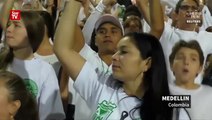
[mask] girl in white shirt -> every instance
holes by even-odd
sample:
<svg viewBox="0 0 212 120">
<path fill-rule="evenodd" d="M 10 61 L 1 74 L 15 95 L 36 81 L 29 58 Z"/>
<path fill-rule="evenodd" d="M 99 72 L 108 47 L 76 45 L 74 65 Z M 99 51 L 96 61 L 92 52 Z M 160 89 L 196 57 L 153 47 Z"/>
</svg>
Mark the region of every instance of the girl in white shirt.
<svg viewBox="0 0 212 120">
<path fill-rule="evenodd" d="M 63 120 L 65 116 L 63 109 L 59 90 L 58 81 L 55 73 L 52 67 L 47 63 L 39 59 L 34 57 L 33 52 L 35 52 L 40 44 L 43 38 L 44 34 L 44 21 L 38 13 L 34 11 L 20 11 L 20 20 L 10 20 L 7 25 L 6 34 L 6 45 L 9 48 L 4 50 L 0 56 L 0 70 L 7 70 L 17 74 L 18 75 L 23 78 L 27 86 L 27 89 L 32 93 L 33 97 L 37 100 L 39 111 L 39 120 L 48 120 L 52 119 Z"/>
</svg>

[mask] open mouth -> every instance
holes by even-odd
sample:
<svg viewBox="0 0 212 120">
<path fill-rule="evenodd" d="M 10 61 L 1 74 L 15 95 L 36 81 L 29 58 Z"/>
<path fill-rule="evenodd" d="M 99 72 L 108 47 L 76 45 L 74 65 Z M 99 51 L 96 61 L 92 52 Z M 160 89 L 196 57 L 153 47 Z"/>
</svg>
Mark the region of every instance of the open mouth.
<svg viewBox="0 0 212 120">
<path fill-rule="evenodd" d="M 112 40 L 104 40 L 103 43 L 112 43 Z"/>
<path fill-rule="evenodd" d="M 13 37 L 11 36 L 6 36 L 6 39 L 13 39 Z"/>
<path fill-rule="evenodd" d="M 189 70 L 185 68 L 184 70 L 183 68 L 183 73 L 189 73 Z"/>
</svg>

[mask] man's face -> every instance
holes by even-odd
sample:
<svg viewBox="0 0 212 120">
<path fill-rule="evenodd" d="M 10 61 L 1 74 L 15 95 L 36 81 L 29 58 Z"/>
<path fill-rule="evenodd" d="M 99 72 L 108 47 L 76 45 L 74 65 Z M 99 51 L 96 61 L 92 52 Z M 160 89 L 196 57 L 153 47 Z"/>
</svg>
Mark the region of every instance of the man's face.
<svg viewBox="0 0 212 120">
<path fill-rule="evenodd" d="M 202 18 L 200 12 L 199 13 L 199 8 L 195 1 L 191 0 L 184 0 L 181 4 L 179 8 L 179 12 L 176 16 L 177 23 L 177 27 L 184 30 L 194 30 L 191 28 L 201 25 Z M 188 29 L 189 28 L 191 29 Z"/>
<path fill-rule="evenodd" d="M 142 26 L 140 18 L 134 15 L 130 15 L 132 16 L 128 16 L 124 22 L 123 24 L 125 32 L 125 34 L 133 32 L 142 32 Z"/>
<path fill-rule="evenodd" d="M 98 48 L 98 52 L 102 53 L 113 54 L 116 52 L 116 48 L 117 44 L 122 37 L 122 30 L 118 27 L 110 23 L 105 23 L 99 27 L 96 33 L 95 42 L 95 44 Z"/>
</svg>

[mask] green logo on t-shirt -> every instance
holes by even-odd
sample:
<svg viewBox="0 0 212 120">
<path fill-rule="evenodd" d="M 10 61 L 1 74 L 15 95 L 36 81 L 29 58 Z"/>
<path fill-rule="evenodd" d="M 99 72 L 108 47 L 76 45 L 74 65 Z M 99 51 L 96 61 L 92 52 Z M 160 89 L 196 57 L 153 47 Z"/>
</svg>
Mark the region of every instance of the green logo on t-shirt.
<svg viewBox="0 0 212 120">
<path fill-rule="evenodd" d="M 95 113 L 93 118 L 95 119 L 93 120 L 102 120 L 106 119 L 110 116 L 114 109 L 115 108 L 117 107 L 116 104 L 109 102 L 105 100 L 103 101 L 100 103 L 99 103 L 97 108 L 96 113 Z"/>
<path fill-rule="evenodd" d="M 38 94 L 38 86 L 37 85 L 33 80 L 29 79 L 24 79 L 25 84 L 28 91 L 32 94 L 33 98 L 37 98 L 36 97 Z"/>
</svg>

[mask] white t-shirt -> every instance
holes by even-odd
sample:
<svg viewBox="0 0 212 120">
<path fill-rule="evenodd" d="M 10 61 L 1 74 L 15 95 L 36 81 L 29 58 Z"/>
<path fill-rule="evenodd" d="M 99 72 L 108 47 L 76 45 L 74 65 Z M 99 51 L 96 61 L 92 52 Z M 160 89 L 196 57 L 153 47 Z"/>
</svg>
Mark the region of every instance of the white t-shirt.
<svg viewBox="0 0 212 120">
<path fill-rule="evenodd" d="M 140 120 L 139 110 L 135 108 L 141 105 L 141 101 L 137 98 L 135 97 L 131 97 L 126 94 L 120 84 L 115 80 L 113 78 L 110 74 L 106 74 L 97 68 L 96 68 L 88 62 L 86 62 L 83 67 L 76 80 L 74 84 L 74 86 L 76 90 L 85 100 L 88 105 L 91 109 L 92 117 L 92 119 L 97 120 L 101 119 L 116 120 L 122 119 L 127 120 L 136 119 Z"/>
<path fill-rule="evenodd" d="M 172 120 L 191 120 L 187 110 L 185 109 L 187 108 L 173 108 L 173 114 L 172 118 L 173 116 Z"/>
<path fill-rule="evenodd" d="M 71 94 L 72 98 L 73 99 L 69 99 L 69 104 L 74 104 L 75 106 L 75 112 L 74 116 L 75 120 L 87 120 L 91 115 L 91 111 L 89 107 L 87 105 L 84 99 L 77 93 L 73 87 L 73 83 L 74 83 L 72 79 L 70 77 L 69 79 L 69 94 Z M 106 74 L 110 74 L 112 73 L 112 69 L 110 65 L 110 67 L 105 63 L 102 60 L 98 55 L 98 53 L 97 53 L 90 48 L 86 43 L 82 49 L 81 48 L 80 55 L 82 56 L 91 64 L 95 67 L 99 67 L 97 68 L 102 71 Z"/>
<path fill-rule="evenodd" d="M 210 26 L 212 26 L 212 17 L 210 12 L 207 6 L 205 4 L 202 10 L 203 22 L 203 23 L 201 27 L 201 30 L 205 30 Z"/>
<path fill-rule="evenodd" d="M 165 28 L 163 33 L 160 39 L 161 45 L 162 45 L 165 56 L 168 73 L 168 80 L 174 81 L 174 77 L 173 74 L 170 68 L 169 57 L 172 51 L 172 48 L 175 44 L 177 42 L 180 40 L 190 41 L 191 40 L 197 40 L 197 41 L 200 45 L 202 49 L 204 54 L 204 57 L 206 60 L 207 54 L 212 53 L 212 33 L 204 31 L 200 31 L 199 33 L 192 31 L 188 31 L 177 29 L 173 27 L 168 23 L 165 22 Z M 194 81 L 197 83 L 201 83 L 202 74 L 203 73 L 199 74 L 197 79 Z"/>
<path fill-rule="evenodd" d="M 170 92 L 171 94 L 178 95 L 191 95 L 191 108 L 185 108 L 188 112 L 191 118 L 191 120 L 212 120 L 212 113 L 211 115 L 212 107 L 212 87 L 204 85 L 200 85 L 200 87 L 196 89 L 190 90 L 189 90 L 176 86 L 173 82 L 169 84 Z"/>
<path fill-rule="evenodd" d="M 8 70 L 14 73 L 15 73 L 24 79 L 28 89 L 36 99 L 38 104 L 40 120 L 62 120 L 66 117 L 65 116 L 61 99 L 60 91 L 59 90 L 58 81 L 55 73 L 54 70 L 51 65 L 40 59 L 36 58 L 34 58 L 30 60 L 21 60 L 14 58 L 13 62 L 8 66 Z"/>
<path fill-rule="evenodd" d="M 45 56 L 37 54 L 38 53 L 34 53 L 34 56 L 43 60 L 49 63 L 50 64 L 51 64 L 55 71 L 56 75 L 58 75 L 60 67 L 61 67 L 61 65 L 58 59 L 55 54 Z"/>
</svg>

